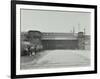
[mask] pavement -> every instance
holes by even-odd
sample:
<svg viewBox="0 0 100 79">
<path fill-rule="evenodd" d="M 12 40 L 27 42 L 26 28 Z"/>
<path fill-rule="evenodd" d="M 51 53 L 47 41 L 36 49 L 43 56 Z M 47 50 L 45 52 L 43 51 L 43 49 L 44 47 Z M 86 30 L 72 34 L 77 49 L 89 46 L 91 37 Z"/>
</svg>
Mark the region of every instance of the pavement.
<svg viewBox="0 0 100 79">
<path fill-rule="evenodd" d="M 21 69 L 31 69 L 46 68 L 50 68 L 65 67 L 74 67 L 85 66 L 89 66 L 90 64 L 90 51 L 88 50 L 47 50 L 40 53 L 42 54 L 38 57 L 33 58 L 35 57 L 34 56 L 22 57 L 21 60 Z"/>
</svg>

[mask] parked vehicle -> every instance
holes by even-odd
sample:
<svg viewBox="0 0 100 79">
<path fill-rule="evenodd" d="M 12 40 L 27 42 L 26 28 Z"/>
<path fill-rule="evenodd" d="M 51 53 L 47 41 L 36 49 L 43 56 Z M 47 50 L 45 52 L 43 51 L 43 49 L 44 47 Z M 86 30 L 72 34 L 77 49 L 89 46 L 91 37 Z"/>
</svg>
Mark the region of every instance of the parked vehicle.
<svg viewBox="0 0 100 79">
<path fill-rule="evenodd" d="M 22 41 L 21 44 L 21 56 L 24 56 L 29 54 L 29 52 L 30 42 L 24 41 Z"/>
<path fill-rule="evenodd" d="M 39 52 L 43 49 L 43 46 L 40 44 L 38 44 L 36 45 L 27 41 L 22 41 L 21 44 L 21 56 L 25 56 L 28 55 L 29 56 L 34 55 Z"/>
</svg>

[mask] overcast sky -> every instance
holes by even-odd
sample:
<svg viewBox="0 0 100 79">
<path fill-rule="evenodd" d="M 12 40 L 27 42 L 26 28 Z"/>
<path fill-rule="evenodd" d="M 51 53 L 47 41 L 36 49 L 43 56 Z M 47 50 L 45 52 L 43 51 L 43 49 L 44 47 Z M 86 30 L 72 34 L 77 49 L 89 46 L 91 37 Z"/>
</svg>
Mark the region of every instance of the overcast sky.
<svg viewBox="0 0 100 79">
<path fill-rule="evenodd" d="M 73 30 L 73 26 L 74 27 L 76 34 L 79 31 L 83 31 L 85 27 L 86 31 L 86 34 L 90 34 L 90 13 L 80 12 L 76 12 L 60 11 L 52 11 L 36 10 L 31 10 L 21 9 L 21 31 L 36 30 L 43 32 L 65 32 L 63 33 L 71 32 Z"/>
</svg>

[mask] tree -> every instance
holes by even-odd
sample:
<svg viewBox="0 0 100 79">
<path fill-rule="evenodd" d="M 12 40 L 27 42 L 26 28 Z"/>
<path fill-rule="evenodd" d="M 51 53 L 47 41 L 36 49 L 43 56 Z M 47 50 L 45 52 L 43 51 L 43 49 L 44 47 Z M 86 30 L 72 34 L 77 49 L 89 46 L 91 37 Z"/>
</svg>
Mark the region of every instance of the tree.
<svg viewBox="0 0 100 79">
<path fill-rule="evenodd" d="M 31 56 L 34 51 L 35 55 L 38 51 L 42 50 L 43 47 L 42 44 L 41 40 L 42 34 L 40 31 L 36 31 L 30 30 L 29 32 L 28 30 L 27 38 L 28 40 L 32 45 L 29 49 Z"/>
</svg>

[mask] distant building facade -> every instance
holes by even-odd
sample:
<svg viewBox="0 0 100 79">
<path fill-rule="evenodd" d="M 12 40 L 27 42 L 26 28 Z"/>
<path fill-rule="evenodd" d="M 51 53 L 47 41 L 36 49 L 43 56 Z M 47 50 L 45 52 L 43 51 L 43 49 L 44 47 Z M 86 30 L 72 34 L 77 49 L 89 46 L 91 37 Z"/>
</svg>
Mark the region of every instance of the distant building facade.
<svg viewBox="0 0 100 79">
<path fill-rule="evenodd" d="M 42 35 L 41 40 L 43 47 L 44 50 L 55 49 L 73 49 L 71 50 L 77 49 L 86 50 L 84 49 L 89 50 L 90 48 L 90 36 L 88 35 L 84 35 L 84 33 L 83 32 L 73 33 L 60 33 L 50 32 L 46 33 L 48 32 L 43 32 Z M 24 38 L 25 41 L 25 37 L 24 37 L 26 33 L 22 33 L 24 34 L 21 34 L 22 38 Z"/>
<path fill-rule="evenodd" d="M 78 47 L 78 42 L 77 37 L 72 34 L 74 33 L 43 33 L 42 42 L 42 43 L 44 47 L 44 49 L 77 49 Z"/>
</svg>

